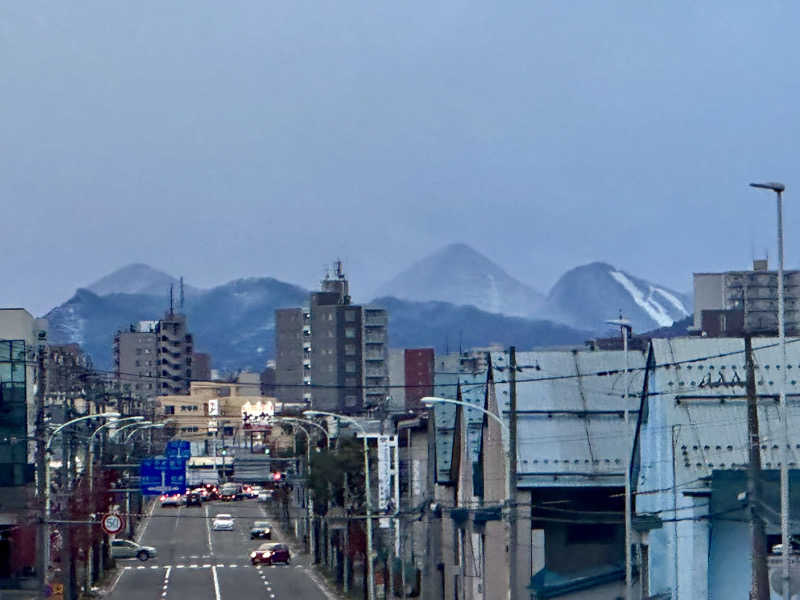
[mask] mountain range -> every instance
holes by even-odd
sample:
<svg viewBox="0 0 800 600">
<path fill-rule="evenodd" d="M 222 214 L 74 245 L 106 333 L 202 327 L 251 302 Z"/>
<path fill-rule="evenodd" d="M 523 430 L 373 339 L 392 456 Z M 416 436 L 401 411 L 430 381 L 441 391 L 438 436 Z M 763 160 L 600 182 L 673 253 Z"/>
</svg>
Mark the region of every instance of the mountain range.
<svg viewBox="0 0 800 600">
<path fill-rule="evenodd" d="M 546 295 L 510 276 L 499 266 L 465 244 L 451 244 L 418 262 L 382 285 L 373 304 L 387 308 L 390 316 L 389 331 L 391 347 L 435 347 L 437 352 L 492 344 L 515 345 L 521 349 L 544 346 L 575 344 L 608 331 L 603 321 L 623 314 L 638 332 L 671 326 L 691 313 L 688 297 L 600 262 L 578 267 L 565 273 Z M 260 370 L 274 354 L 274 308 L 300 306 L 307 300 L 309 292 L 301 287 L 266 277 L 235 280 L 209 289 L 185 286 L 185 309 L 197 351 L 211 353 L 214 367 L 226 370 L 246 368 Z M 169 287 L 177 282 L 173 276 L 142 264 L 131 264 L 78 291 L 68 301 L 48 312 L 51 343 L 79 342 L 92 357 L 97 368 L 110 369 L 114 333 L 136 321 L 158 319 L 168 308 Z"/>
</svg>

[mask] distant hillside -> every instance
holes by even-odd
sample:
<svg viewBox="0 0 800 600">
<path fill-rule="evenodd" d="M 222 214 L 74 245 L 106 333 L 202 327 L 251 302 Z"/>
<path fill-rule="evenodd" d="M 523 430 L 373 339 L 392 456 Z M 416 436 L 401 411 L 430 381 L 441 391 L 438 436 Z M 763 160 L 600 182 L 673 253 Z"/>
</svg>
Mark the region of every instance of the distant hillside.
<svg viewBox="0 0 800 600">
<path fill-rule="evenodd" d="M 461 243 L 449 245 L 415 263 L 379 288 L 378 295 L 382 297 L 392 297 L 415 301 L 440 301 L 458 305 L 470 305 L 487 312 L 518 316 L 530 316 L 536 313 L 544 299 L 543 295 L 510 276 L 503 269 L 469 246 Z"/>
<path fill-rule="evenodd" d="M 307 290 L 269 278 L 252 278 L 238 280 L 201 292 L 187 302 L 185 307 L 190 329 L 194 335 L 196 352 L 211 352 L 214 368 L 231 369 L 239 368 L 262 369 L 266 360 L 274 354 L 274 309 L 279 307 L 298 306 L 307 298 Z M 160 318 L 165 313 L 166 303 L 164 297 L 145 294 L 110 294 L 102 297 L 82 288 L 69 300 L 46 315 L 50 323 L 50 338 L 53 343 L 79 342 L 90 355 L 98 368 L 111 370 L 113 337 L 117 330 L 125 330 L 134 321 Z"/>
<path fill-rule="evenodd" d="M 391 347 L 433 347 L 442 352 L 459 348 L 484 347 L 494 343 L 523 349 L 546 346 L 579 344 L 607 329 L 603 321 L 617 316 L 620 309 L 633 323 L 635 334 L 663 327 L 670 331 L 682 331 L 690 310 L 688 299 L 676 292 L 622 272 L 604 263 L 592 263 L 567 272 L 552 289 L 545 305 L 537 311 L 541 318 L 510 316 L 500 312 L 523 312 L 541 300 L 537 293 L 514 280 L 467 245 L 451 245 L 395 278 L 387 287 L 420 296 L 433 295 L 452 297 L 452 301 L 407 299 L 386 295 L 373 302 L 389 311 L 389 339 Z M 212 353 L 213 367 L 228 370 L 246 368 L 260 371 L 274 355 L 274 309 L 301 306 L 308 300 L 308 290 L 270 278 L 239 279 L 207 290 L 189 288 L 185 308 L 197 351 Z M 168 286 L 176 280 L 172 276 L 144 265 L 129 265 L 94 283 L 93 290 L 80 289 L 68 301 L 48 313 L 52 343 L 81 343 L 99 369 L 111 370 L 114 332 L 127 329 L 133 321 L 159 319 L 168 307 Z"/>
<path fill-rule="evenodd" d="M 590 333 L 547 321 L 505 316 L 482 311 L 472 306 L 457 306 L 443 302 L 415 302 L 388 297 L 375 299 L 374 304 L 385 308 L 389 311 L 390 319 L 389 330 L 390 346 L 398 348 L 434 347 L 437 352 L 454 351 L 459 348 L 482 347 L 497 343 L 503 346 L 515 345 L 522 350 L 544 346 L 581 344 L 591 337 Z"/>
</svg>

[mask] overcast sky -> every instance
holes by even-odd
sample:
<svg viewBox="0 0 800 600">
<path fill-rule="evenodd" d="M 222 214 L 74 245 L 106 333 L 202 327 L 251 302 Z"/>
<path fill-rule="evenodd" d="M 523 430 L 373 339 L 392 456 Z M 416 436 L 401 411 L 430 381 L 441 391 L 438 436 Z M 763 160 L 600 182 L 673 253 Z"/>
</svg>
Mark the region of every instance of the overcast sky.
<svg viewBox="0 0 800 600">
<path fill-rule="evenodd" d="M 314 285 L 328 262 L 341 256 L 360 299 L 413 261 L 452 241 L 468 243 L 523 281 L 545 292 L 567 268 L 598 259 L 685 292 L 691 288 L 691 272 L 748 267 L 754 254 L 775 256 L 775 199 L 746 185 L 757 178 L 786 182 L 787 266 L 800 266 L 799 201 L 800 54 L 797 44 L 800 4 L 789 2 L 615 2 L 291 1 L 50 2 L 27 0 L 0 4 L 0 156 L 2 305 L 22 305 L 39 314 L 70 297 L 74 290 L 129 262 L 142 261 L 204 287 L 244 276 L 269 276 L 304 285 Z"/>
</svg>

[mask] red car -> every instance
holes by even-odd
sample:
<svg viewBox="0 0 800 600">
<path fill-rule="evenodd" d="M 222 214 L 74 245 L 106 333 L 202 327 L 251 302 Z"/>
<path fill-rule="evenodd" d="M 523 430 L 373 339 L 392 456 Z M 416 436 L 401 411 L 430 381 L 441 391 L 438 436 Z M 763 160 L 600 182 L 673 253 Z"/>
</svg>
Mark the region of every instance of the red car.
<svg viewBox="0 0 800 600">
<path fill-rule="evenodd" d="M 290 564 L 290 552 L 287 545 L 279 543 L 265 543 L 260 546 L 250 554 L 251 561 L 252 565 L 263 564 L 271 565 L 275 563 L 279 563 Z"/>
</svg>

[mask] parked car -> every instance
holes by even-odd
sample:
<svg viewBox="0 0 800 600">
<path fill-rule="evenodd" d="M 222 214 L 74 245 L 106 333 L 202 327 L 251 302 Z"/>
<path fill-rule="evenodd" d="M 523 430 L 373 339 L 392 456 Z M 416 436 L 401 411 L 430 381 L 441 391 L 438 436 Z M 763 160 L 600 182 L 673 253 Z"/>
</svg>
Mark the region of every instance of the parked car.
<svg viewBox="0 0 800 600">
<path fill-rule="evenodd" d="M 271 490 L 262 490 L 258 495 L 258 502 L 268 502 L 272 499 L 273 491 Z"/>
<path fill-rule="evenodd" d="M 269 522 L 265 521 L 256 521 L 250 531 L 250 538 L 253 539 L 259 538 L 262 539 L 271 539 L 271 526 Z"/>
<path fill-rule="evenodd" d="M 277 562 L 279 563 L 290 564 L 290 552 L 287 545 L 279 543 L 267 543 L 260 546 L 250 554 L 251 563 L 254 565 L 259 564 L 266 564 L 271 565 Z"/>
<path fill-rule="evenodd" d="M 235 524 L 232 515 L 228 514 L 217 514 L 212 523 L 212 529 L 215 531 L 220 531 L 224 530 L 233 531 L 235 528 Z"/>
<path fill-rule="evenodd" d="M 119 539 L 115 539 L 111 541 L 111 556 L 116 559 L 129 558 L 138 558 L 141 562 L 157 556 L 157 551 L 154 547 L 148 546 L 143 546 L 131 540 Z"/>
<path fill-rule="evenodd" d="M 244 485 L 243 487 L 243 491 L 246 497 L 251 498 L 257 498 L 261 490 L 260 486 L 256 486 Z"/>
<path fill-rule="evenodd" d="M 167 506 L 181 506 L 183 503 L 183 496 L 180 494 L 163 494 L 160 499 L 160 504 L 162 507 Z"/>
</svg>

